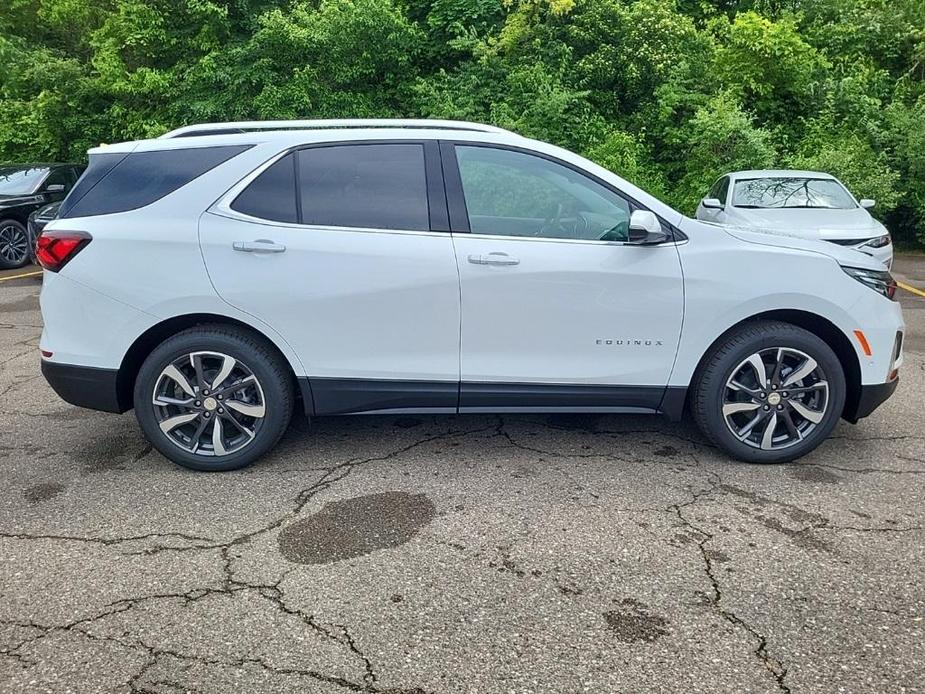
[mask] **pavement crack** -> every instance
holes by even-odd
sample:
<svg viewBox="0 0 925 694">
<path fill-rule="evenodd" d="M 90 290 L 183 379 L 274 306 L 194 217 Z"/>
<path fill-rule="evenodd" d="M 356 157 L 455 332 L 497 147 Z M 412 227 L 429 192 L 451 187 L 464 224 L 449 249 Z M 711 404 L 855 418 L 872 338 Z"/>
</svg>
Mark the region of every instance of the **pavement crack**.
<svg viewBox="0 0 925 694">
<path fill-rule="evenodd" d="M 691 493 L 691 498 L 686 502 L 669 506 L 666 511 L 674 513 L 684 526 L 688 528 L 697 538 L 696 543 L 711 590 L 711 595 L 707 596 L 710 604 L 723 619 L 744 631 L 757 641 L 757 646 L 753 652 L 774 679 L 780 691 L 788 694 L 792 691 L 784 681 L 788 671 L 784 663 L 769 653 L 767 638 L 743 618 L 723 606 L 723 590 L 713 566 L 713 555 L 706 545 L 713 540 L 714 535 L 696 524 L 685 515 L 685 511 L 696 504 L 702 498 L 707 497 L 717 491 L 724 491 L 722 481 L 717 473 L 709 473 L 711 482 L 709 487 Z"/>
</svg>

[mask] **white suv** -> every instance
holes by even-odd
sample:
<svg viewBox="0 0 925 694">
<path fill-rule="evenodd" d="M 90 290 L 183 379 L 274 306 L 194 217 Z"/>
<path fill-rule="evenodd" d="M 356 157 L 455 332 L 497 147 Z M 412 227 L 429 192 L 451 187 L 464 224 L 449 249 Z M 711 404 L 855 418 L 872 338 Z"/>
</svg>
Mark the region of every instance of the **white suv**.
<svg viewBox="0 0 925 694">
<path fill-rule="evenodd" d="M 355 413 L 452 413 L 571 412 L 660 413 L 677 420 L 687 404 L 706 436 L 737 459 L 764 463 L 788 461 L 810 452 L 828 436 L 840 416 L 854 422 L 871 412 L 896 389 L 904 326 L 892 279 L 877 260 L 838 245 L 716 227 L 686 217 L 621 178 L 573 153 L 493 127 L 446 121 L 297 121 L 190 126 L 155 139 L 91 149 L 90 166 L 39 239 L 37 254 L 46 270 L 41 300 L 45 327 L 41 341 L 43 374 L 62 398 L 77 405 L 113 412 L 134 409 L 145 434 L 165 457 L 199 470 L 227 470 L 247 465 L 279 441 L 296 407 L 313 416 Z"/>
</svg>

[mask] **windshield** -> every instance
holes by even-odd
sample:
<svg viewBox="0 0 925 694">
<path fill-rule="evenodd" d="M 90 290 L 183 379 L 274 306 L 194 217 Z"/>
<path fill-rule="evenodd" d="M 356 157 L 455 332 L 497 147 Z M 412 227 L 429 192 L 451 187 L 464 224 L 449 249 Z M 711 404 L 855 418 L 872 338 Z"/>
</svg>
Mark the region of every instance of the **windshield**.
<svg viewBox="0 0 925 694">
<path fill-rule="evenodd" d="M 0 167 L 0 195 L 14 195 L 31 194 L 46 174 L 48 170 L 44 168 Z"/>
<path fill-rule="evenodd" d="M 819 179 L 800 177 L 778 177 L 774 178 L 740 179 L 735 182 L 732 203 L 733 207 L 748 208 L 805 208 L 850 209 L 858 207 L 852 197 L 838 181 L 831 179 Z"/>
</svg>

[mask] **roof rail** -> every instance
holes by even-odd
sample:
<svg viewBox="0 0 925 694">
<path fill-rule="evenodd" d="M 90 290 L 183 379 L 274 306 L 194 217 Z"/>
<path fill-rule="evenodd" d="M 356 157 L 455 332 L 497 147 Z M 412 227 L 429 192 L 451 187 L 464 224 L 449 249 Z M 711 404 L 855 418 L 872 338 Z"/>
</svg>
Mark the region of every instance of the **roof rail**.
<svg viewBox="0 0 925 694">
<path fill-rule="evenodd" d="M 171 131 L 161 136 L 160 140 L 191 136 L 242 133 L 255 131 L 322 129 L 387 128 L 412 128 L 475 131 L 479 132 L 513 134 L 509 131 L 493 126 L 461 121 L 428 119 L 321 119 L 315 120 L 244 121 L 238 122 L 209 123 L 186 126 Z"/>
</svg>

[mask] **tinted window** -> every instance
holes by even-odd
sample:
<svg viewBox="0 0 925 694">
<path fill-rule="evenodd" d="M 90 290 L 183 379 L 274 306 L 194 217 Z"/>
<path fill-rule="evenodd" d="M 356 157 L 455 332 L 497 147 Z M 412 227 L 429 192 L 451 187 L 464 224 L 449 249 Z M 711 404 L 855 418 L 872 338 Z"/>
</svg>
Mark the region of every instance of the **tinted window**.
<svg viewBox="0 0 925 694">
<path fill-rule="evenodd" d="M 114 153 L 110 154 L 91 154 L 88 167 L 84 170 L 74 187 L 63 202 L 59 212 L 60 216 L 66 217 L 71 208 L 125 157 L 127 153 Z"/>
<path fill-rule="evenodd" d="M 132 153 L 120 159 L 106 172 L 101 171 L 109 162 L 101 162 L 100 173 L 94 185 L 83 186 L 84 181 L 91 178 L 96 157 L 91 162 L 91 166 L 62 207 L 60 218 L 108 214 L 135 209 L 148 205 L 176 190 L 225 161 L 249 148 L 245 145 L 168 150 Z"/>
<path fill-rule="evenodd" d="M 581 240 L 622 241 L 628 239 L 628 226 L 631 210 L 627 201 L 604 186 L 565 166 L 538 156 L 501 149 L 473 146 L 457 146 L 456 151 L 469 219 L 471 233 Z"/>
<path fill-rule="evenodd" d="M 298 154 L 299 180 L 301 199 L 302 223 L 316 225 L 413 230 L 429 230 L 423 146 L 419 144 L 370 144 L 366 145 L 341 145 L 303 149 Z"/>
<path fill-rule="evenodd" d="M 724 204 L 726 204 L 730 180 L 728 176 L 724 176 L 715 183 L 708 196 L 708 197 L 717 199 Z"/>
<path fill-rule="evenodd" d="M 231 204 L 231 208 L 241 213 L 264 219 L 293 223 L 297 222 L 295 172 L 295 156 L 291 154 L 281 159 L 262 172 Z"/>
<path fill-rule="evenodd" d="M 65 190 L 69 190 L 73 182 L 73 181 L 70 175 L 71 169 L 67 168 L 56 168 L 51 171 L 41 187 L 46 190 L 49 185 L 57 185 L 59 184 L 65 186 Z"/>
</svg>

